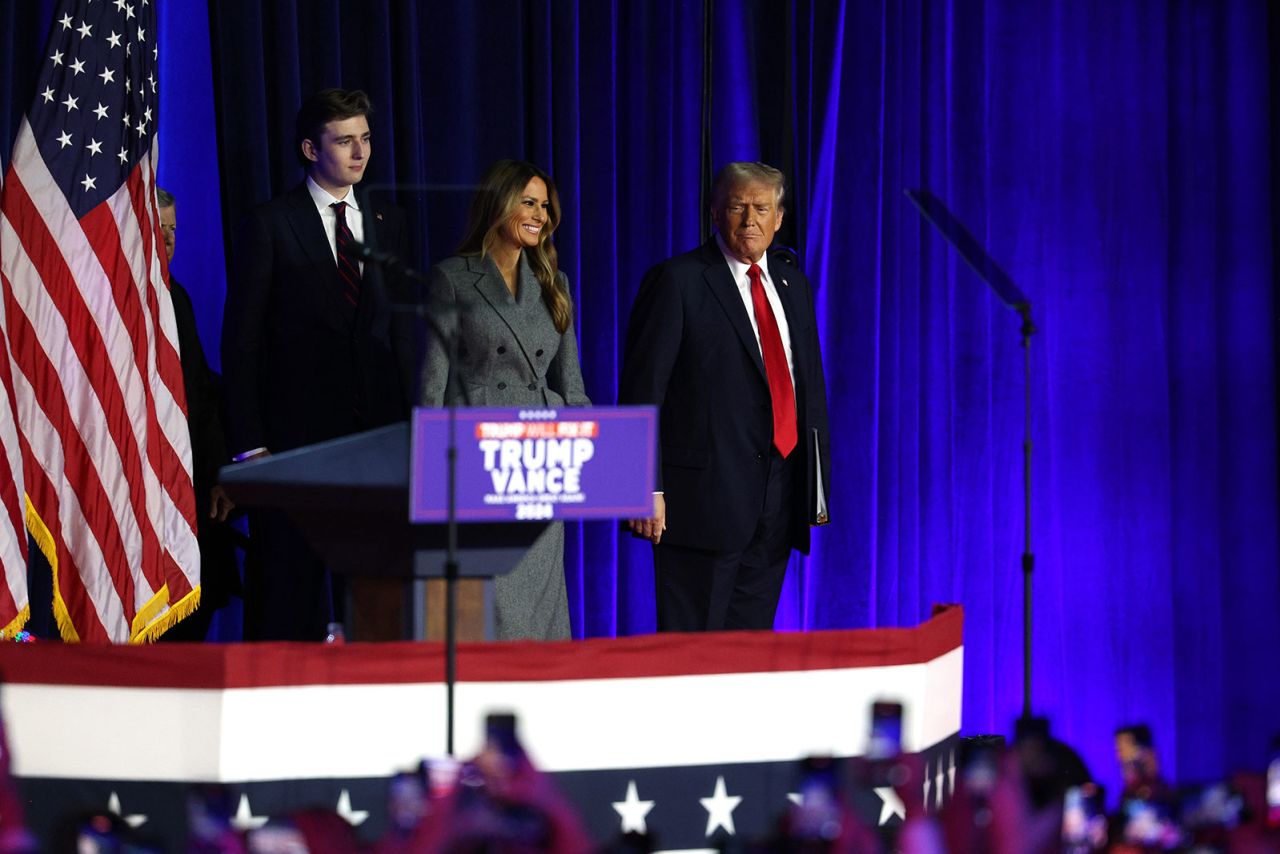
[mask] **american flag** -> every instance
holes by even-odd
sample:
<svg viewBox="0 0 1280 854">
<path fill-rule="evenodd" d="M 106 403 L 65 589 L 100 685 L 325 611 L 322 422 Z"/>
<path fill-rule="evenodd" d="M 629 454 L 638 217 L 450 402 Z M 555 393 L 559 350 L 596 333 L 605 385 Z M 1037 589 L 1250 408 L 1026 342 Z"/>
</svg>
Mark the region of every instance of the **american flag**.
<svg viewBox="0 0 1280 854">
<path fill-rule="evenodd" d="M 0 200 L 0 280 L 11 367 L 8 371 L 24 468 L 27 528 L 54 571 L 54 611 L 63 639 L 116 643 L 152 640 L 199 604 L 199 563 L 185 398 L 155 197 L 156 135 L 158 104 L 155 10 L 148 0 L 62 0 L 55 12 L 33 103 L 19 130 Z M 15 571 L 5 562 L 9 594 L 16 597 Z M 7 460 L 14 458 L 6 433 L 0 431 Z M 11 495 L 4 494 L 5 510 L 12 521 Z"/>
</svg>

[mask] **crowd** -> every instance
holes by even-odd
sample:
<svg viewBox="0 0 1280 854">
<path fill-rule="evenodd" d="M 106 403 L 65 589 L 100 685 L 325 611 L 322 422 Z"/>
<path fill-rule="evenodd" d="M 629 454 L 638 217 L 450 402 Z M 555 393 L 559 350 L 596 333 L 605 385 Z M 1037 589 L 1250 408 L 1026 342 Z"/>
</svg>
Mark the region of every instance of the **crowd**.
<svg viewBox="0 0 1280 854">
<path fill-rule="evenodd" d="M 1042 719 L 1020 720 L 1013 740 L 987 735 L 962 739 L 954 790 L 939 811 L 924 796 L 925 767 L 919 757 L 878 743 L 874 732 L 866 756 L 845 761 L 824 757 L 809 757 L 798 766 L 797 795 L 762 839 L 722 836 L 709 840 L 724 851 L 937 854 L 948 852 L 992 852 L 996 854 L 1181 851 L 1243 853 L 1280 851 L 1280 738 L 1266 773 L 1241 773 L 1209 786 L 1175 787 L 1163 777 L 1149 730 L 1144 725 L 1119 729 L 1115 749 L 1122 772 L 1122 790 L 1110 801 L 1073 749 L 1051 737 Z M 318 809 L 297 811 L 245 832 L 233 828 L 234 803 L 230 791 L 219 787 L 193 787 L 188 798 L 189 851 L 204 854 L 406 854 L 413 852 L 638 852 L 658 850 L 662 840 L 631 832 L 599 845 L 549 777 L 534 768 L 518 740 L 512 715 L 491 715 L 483 750 L 468 763 L 430 762 L 388 780 L 386 830 L 375 843 L 360 843 L 352 827 L 334 812 Z M 69 815 L 43 850 L 87 854 L 161 851 L 109 812 Z M 905 809 L 905 820 L 877 828 L 860 818 L 853 806 L 857 789 L 893 788 Z M 37 851 L 31 836 L 1 819 L 0 852 Z M 21 810 L 6 785 L 4 820 Z"/>
</svg>

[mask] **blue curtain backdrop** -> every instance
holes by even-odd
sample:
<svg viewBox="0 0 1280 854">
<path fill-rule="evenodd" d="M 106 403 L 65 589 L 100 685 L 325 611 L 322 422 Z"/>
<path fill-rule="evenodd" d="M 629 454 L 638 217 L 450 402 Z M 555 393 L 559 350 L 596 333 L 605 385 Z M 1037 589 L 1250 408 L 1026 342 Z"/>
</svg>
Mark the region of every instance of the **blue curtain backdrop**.
<svg viewBox="0 0 1280 854">
<path fill-rule="evenodd" d="M 167 1 L 160 15 L 208 22 L 212 71 L 190 26 L 163 69 L 171 110 L 212 117 L 163 149 L 210 174 L 215 143 L 221 192 L 200 199 L 229 230 L 246 208 L 302 179 L 292 149 L 292 118 L 302 95 L 328 84 L 366 88 L 378 106 L 369 182 L 466 186 L 496 157 L 529 157 L 556 175 L 566 215 L 557 242 L 574 289 L 587 389 L 597 404 L 613 403 L 627 313 L 644 269 L 702 239 L 704 160 L 767 159 L 791 176 L 783 241 L 798 249 L 817 290 L 833 422 L 833 524 L 818 533 L 811 557 L 794 562 L 777 625 L 788 629 L 916 624 L 940 601 L 966 607 L 965 732 L 1007 731 L 1021 700 L 1022 360 L 1017 321 L 914 212 L 902 190 L 924 186 L 945 200 L 1030 296 L 1038 329 L 1032 341 L 1035 703 L 1105 781 L 1116 781 L 1109 736 L 1117 723 L 1150 721 L 1172 775 L 1190 781 L 1261 764 L 1267 737 L 1280 726 L 1280 572 L 1277 516 L 1275 115 L 1277 25 L 1265 2 L 946 2 L 619 2 L 500 0 L 482 3 Z M 572 529 L 566 558 L 575 633 L 591 637 L 653 630 L 651 561 L 646 549 L 602 523 Z M 452 252 L 467 194 L 449 189 L 420 224 L 417 249 L 424 264 Z M 217 227 L 184 234 L 175 270 L 215 305 L 224 284 L 195 260 L 223 248 Z M 31 93 L 19 83 L 28 4 L 0 0 L 16 73 L 6 78 L 7 122 L 24 110 Z M 221 318 L 209 307 L 202 333 L 213 351 Z"/>
</svg>

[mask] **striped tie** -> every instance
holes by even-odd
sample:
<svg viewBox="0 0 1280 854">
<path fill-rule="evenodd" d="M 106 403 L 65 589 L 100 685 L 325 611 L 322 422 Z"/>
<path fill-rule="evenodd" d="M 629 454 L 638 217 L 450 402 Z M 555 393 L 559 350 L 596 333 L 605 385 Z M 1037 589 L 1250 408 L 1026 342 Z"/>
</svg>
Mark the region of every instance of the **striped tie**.
<svg viewBox="0 0 1280 854">
<path fill-rule="evenodd" d="M 346 220 L 345 211 L 348 203 L 339 201 L 331 205 L 335 212 L 336 222 L 336 248 L 338 272 L 344 283 L 343 294 L 345 298 L 351 305 L 353 312 L 359 302 L 361 287 L 361 274 L 354 248 L 355 242 L 354 237 Z"/>
</svg>

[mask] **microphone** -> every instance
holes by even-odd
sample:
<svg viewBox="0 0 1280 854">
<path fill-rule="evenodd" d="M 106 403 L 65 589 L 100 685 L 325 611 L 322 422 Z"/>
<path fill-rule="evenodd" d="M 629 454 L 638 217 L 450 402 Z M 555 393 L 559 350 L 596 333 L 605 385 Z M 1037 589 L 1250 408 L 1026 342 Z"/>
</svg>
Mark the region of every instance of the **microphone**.
<svg viewBox="0 0 1280 854">
<path fill-rule="evenodd" d="M 360 261 L 368 261 L 388 267 L 407 269 L 407 265 L 397 255 L 377 249 L 369 245 L 356 241 L 352 241 L 349 246 Z"/>
</svg>

